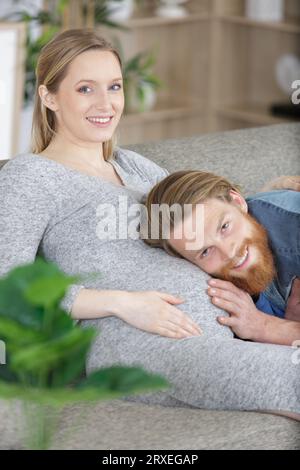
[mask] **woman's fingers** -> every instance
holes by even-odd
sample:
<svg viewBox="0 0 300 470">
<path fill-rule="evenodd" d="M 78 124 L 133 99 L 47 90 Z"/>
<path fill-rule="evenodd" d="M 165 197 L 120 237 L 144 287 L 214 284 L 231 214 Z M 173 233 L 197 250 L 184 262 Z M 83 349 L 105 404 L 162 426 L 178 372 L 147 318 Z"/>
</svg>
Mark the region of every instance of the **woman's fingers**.
<svg viewBox="0 0 300 470">
<path fill-rule="evenodd" d="M 278 177 L 267 183 L 266 183 L 260 191 L 263 192 L 281 189 L 287 189 L 296 191 L 300 191 L 300 176 L 296 175 L 285 175 Z"/>
<path fill-rule="evenodd" d="M 286 180 L 287 186 L 286 184 L 287 189 L 290 189 L 296 191 L 300 191 L 300 176 L 288 176 L 287 175 Z"/>
<path fill-rule="evenodd" d="M 183 331 L 179 328 L 174 327 L 174 325 L 171 325 L 167 324 L 163 327 L 160 327 L 159 335 L 164 336 L 171 338 L 177 339 L 181 339 L 193 337 L 197 336 L 198 335 L 188 333 L 184 331 Z"/>
<path fill-rule="evenodd" d="M 180 298 L 164 292 L 156 292 L 160 297 L 163 301 L 164 300 L 169 303 L 168 308 L 168 317 L 167 319 L 170 325 L 175 325 L 178 331 L 179 331 L 184 335 L 188 334 L 191 335 L 198 335 L 203 333 L 200 327 L 187 315 L 183 312 L 172 305 L 177 304 L 184 302 L 184 300 Z"/>
<path fill-rule="evenodd" d="M 279 177 L 277 184 L 276 189 L 288 189 L 298 191 L 300 190 L 300 176 L 281 176 L 283 177 Z"/>
<path fill-rule="evenodd" d="M 199 336 L 199 332 L 192 329 L 185 328 L 173 322 L 167 321 L 164 325 L 164 329 L 169 333 L 170 333 L 172 337 L 184 338 L 187 337 L 195 336 Z"/>
<path fill-rule="evenodd" d="M 176 305 L 174 301 L 181 304 L 183 300 L 169 294 L 155 291 L 137 292 L 126 292 L 127 300 L 120 308 L 118 315 L 120 319 L 128 323 L 134 327 L 152 333 L 174 338 L 181 338 L 193 335 L 197 335 L 201 334 L 201 330 L 195 322 L 186 314 L 181 311 Z"/>
<path fill-rule="evenodd" d="M 177 304 L 185 302 L 183 301 L 185 300 L 181 298 L 164 292 L 154 291 L 155 295 L 156 294 L 162 299 L 171 304 Z"/>
<path fill-rule="evenodd" d="M 175 307 L 170 306 L 168 310 L 169 315 L 168 315 L 167 319 L 168 324 L 174 326 L 178 329 L 184 334 L 198 335 L 203 333 L 200 327 L 187 315 L 179 310 Z"/>
</svg>

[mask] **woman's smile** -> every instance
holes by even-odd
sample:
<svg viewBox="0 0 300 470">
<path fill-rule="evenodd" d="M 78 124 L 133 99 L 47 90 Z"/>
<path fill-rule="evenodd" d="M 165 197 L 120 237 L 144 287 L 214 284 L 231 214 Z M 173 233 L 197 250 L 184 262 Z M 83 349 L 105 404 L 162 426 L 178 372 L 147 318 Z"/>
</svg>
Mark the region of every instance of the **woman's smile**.
<svg viewBox="0 0 300 470">
<path fill-rule="evenodd" d="M 105 128 L 109 126 L 110 125 L 113 118 L 113 116 L 95 116 L 91 117 L 87 117 L 86 120 L 93 126 L 99 128 Z"/>
</svg>

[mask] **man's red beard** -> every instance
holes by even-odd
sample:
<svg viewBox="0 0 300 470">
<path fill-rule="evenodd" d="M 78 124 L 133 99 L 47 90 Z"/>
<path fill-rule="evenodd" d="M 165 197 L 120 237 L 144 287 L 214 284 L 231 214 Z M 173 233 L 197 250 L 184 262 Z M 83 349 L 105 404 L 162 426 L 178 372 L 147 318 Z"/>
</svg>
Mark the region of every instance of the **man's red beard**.
<svg viewBox="0 0 300 470">
<path fill-rule="evenodd" d="M 243 214 L 247 221 L 251 224 L 252 232 L 252 237 L 245 239 L 234 260 L 229 263 L 217 273 L 212 274 L 214 277 L 229 281 L 238 287 L 246 291 L 251 295 L 256 295 L 265 290 L 268 285 L 272 282 L 276 275 L 276 271 L 272 253 L 269 246 L 267 232 L 264 227 L 257 222 L 250 214 Z M 244 255 L 246 251 L 246 248 L 250 248 L 248 256 L 251 256 L 253 246 L 255 249 L 255 255 L 257 258 L 254 264 L 242 271 L 236 270 L 236 274 L 234 267 L 237 263 Z"/>
</svg>

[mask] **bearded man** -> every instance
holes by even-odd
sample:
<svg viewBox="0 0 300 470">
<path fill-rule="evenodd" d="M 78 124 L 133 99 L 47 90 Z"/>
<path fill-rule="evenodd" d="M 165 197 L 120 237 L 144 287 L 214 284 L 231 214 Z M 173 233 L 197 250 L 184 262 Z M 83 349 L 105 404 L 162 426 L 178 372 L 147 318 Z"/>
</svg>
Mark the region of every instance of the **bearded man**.
<svg viewBox="0 0 300 470">
<path fill-rule="evenodd" d="M 217 319 L 221 324 L 229 326 L 239 338 L 257 341 L 291 345 L 294 341 L 299 340 L 299 325 L 295 325 L 300 319 L 300 192 L 289 190 L 278 190 L 260 193 L 244 199 L 239 186 L 230 183 L 227 179 L 212 173 L 197 171 L 179 171 L 168 176 L 157 184 L 150 192 L 146 200 L 147 214 L 147 236 L 143 236 L 147 244 L 165 249 L 170 255 L 184 257 L 212 276 L 209 282 L 208 293 L 211 297 L 213 303 L 229 313 L 230 317 L 222 316 Z M 166 211 L 160 208 L 169 208 L 166 218 Z M 145 226 L 140 232 L 145 234 Z"/>
</svg>

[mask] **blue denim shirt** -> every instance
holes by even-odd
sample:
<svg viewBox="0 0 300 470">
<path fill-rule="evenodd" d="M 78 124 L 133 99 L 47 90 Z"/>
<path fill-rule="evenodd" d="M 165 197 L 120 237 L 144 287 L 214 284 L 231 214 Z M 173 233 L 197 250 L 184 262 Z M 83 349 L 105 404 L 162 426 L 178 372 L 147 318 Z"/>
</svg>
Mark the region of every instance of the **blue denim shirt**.
<svg viewBox="0 0 300 470">
<path fill-rule="evenodd" d="M 248 206 L 249 214 L 265 227 L 268 233 L 270 246 L 273 253 L 277 271 L 277 278 L 267 288 L 262 295 L 276 308 L 284 311 L 294 278 L 300 276 L 300 192 L 288 190 L 276 190 L 264 193 L 259 193 L 246 199 Z"/>
</svg>

